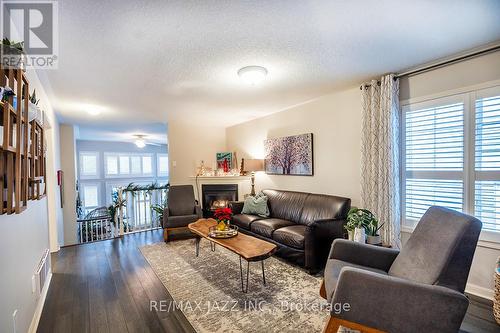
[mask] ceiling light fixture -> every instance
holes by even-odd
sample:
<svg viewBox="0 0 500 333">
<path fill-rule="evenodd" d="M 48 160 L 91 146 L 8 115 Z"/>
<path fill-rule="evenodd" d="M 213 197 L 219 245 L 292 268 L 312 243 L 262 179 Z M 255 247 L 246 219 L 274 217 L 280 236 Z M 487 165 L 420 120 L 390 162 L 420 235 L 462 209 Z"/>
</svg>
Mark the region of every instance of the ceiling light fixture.
<svg viewBox="0 0 500 333">
<path fill-rule="evenodd" d="M 256 85 L 262 82 L 266 77 L 268 72 L 267 69 L 261 66 L 247 66 L 238 70 L 238 74 L 241 79 L 248 83 L 252 85 Z"/>
<path fill-rule="evenodd" d="M 134 142 L 137 147 L 140 148 L 144 148 L 146 145 L 146 143 L 143 137 L 143 135 L 135 135 L 137 138 Z"/>
<path fill-rule="evenodd" d="M 102 112 L 98 109 L 92 108 L 91 110 L 90 107 L 87 111 L 88 114 L 92 116 L 97 116 Z"/>
</svg>

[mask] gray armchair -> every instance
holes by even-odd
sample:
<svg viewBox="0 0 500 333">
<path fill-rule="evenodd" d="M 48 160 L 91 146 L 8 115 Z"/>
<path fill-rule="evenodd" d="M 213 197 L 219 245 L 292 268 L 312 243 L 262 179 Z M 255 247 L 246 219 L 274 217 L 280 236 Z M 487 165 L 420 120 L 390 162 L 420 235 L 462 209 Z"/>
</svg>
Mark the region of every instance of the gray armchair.
<svg viewBox="0 0 500 333">
<path fill-rule="evenodd" d="M 195 200 L 193 187 L 190 185 L 180 185 L 178 186 L 170 186 L 168 196 L 168 204 L 163 213 L 162 225 L 164 230 L 164 239 L 167 243 L 169 240 L 169 232 L 178 229 L 187 229 L 188 224 L 196 221 L 202 217 L 202 211 L 196 200 Z"/>
<path fill-rule="evenodd" d="M 469 302 L 464 292 L 470 268 L 482 225 L 479 219 L 441 207 L 430 207 L 421 219 L 410 238 L 401 251 L 338 239 L 333 242 L 325 270 L 325 275 L 320 294 L 333 304 L 330 321 L 325 328 L 325 332 L 337 332 L 339 325 L 368 332 L 411 333 L 437 333 L 458 332 L 468 307 Z M 338 311 L 339 305 L 349 304 L 349 310 Z"/>
</svg>

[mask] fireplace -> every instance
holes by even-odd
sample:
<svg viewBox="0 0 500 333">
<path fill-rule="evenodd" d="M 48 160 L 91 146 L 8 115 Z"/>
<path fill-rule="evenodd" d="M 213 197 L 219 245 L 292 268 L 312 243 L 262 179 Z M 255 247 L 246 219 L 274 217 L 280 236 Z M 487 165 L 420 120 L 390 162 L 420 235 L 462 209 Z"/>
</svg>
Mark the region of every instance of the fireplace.
<svg viewBox="0 0 500 333">
<path fill-rule="evenodd" d="M 213 217 L 213 213 L 216 209 L 221 208 L 225 208 L 230 201 L 238 201 L 238 184 L 202 184 L 202 200 L 203 214 L 205 218 Z"/>
</svg>

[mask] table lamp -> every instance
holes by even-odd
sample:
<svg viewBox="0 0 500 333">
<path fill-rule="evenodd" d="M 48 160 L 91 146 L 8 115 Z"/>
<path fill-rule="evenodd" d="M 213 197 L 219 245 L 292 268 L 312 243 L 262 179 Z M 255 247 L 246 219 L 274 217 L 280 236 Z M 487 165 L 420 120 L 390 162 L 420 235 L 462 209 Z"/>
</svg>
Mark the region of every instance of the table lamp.
<svg viewBox="0 0 500 333">
<path fill-rule="evenodd" d="M 244 168 L 242 168 L 244 172 L 251 172 L 251 191 L 250 195 L 255 197 L 255 172 L 260 171 L 264 171 L 264 160 L 262 159 L 243 159 L 242 161 L 243 167 Z"/>
</svg>

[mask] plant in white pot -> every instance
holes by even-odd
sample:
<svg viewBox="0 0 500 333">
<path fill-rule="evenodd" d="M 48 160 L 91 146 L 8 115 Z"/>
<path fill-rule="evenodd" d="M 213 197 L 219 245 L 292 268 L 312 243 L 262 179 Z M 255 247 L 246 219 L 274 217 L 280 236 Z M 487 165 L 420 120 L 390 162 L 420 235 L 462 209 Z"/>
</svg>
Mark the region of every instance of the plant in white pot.
<svg viewBox="0 0 500 333">
<path fill-rule="evenodd" d="M 352 207 L 348 212 L 347 221 L 345 228 L 351 232 L 352 237 L 353 238 L 349 237 L 356 242 L 365 243 L 366 237 L 365 227 L 369 222 L 367 215 L 364 210 L 356 207 Z"/>
<path fill-rule="evenodd" d="M 379 231 L 382 227 L 385 224 L 378 225 L 378 221 L 373 215 L 373 218 L 370 223 L 366 226 L 365 227 L 367 235 L 367 243 L 375 245 L 383 243 L 382 242 L 381 237 L 379 233 Z"/>
<path fill-rule="evenodd" d="M 351 233 L 349 238 L 357 242 L 363 243 L 367 242 L 370 244 L 376 244 L 380 243 L 380 236 L 378 236 L 378 232 L 382 226 L 378 227 L 378 222 L 373 213 L 366 209 L 361 209 L 356 207 L 352 207 L 349 212 L 347 218 L 347 222 L 345 228 Z"/>
</svg>

